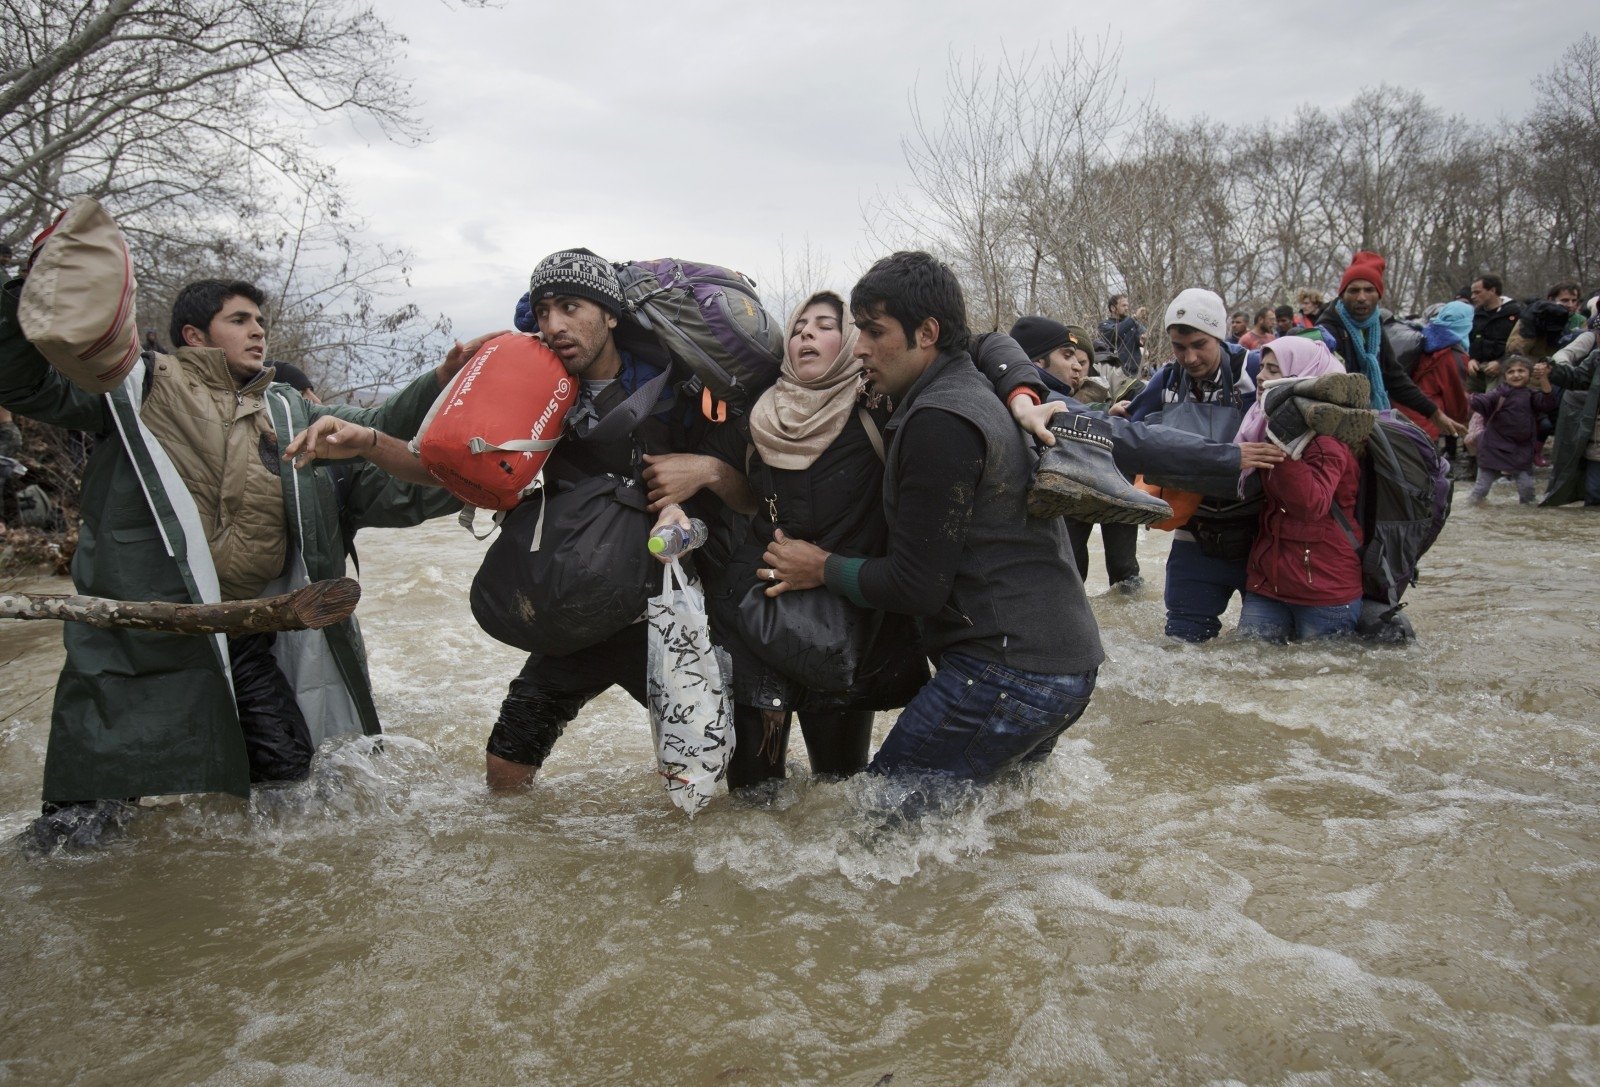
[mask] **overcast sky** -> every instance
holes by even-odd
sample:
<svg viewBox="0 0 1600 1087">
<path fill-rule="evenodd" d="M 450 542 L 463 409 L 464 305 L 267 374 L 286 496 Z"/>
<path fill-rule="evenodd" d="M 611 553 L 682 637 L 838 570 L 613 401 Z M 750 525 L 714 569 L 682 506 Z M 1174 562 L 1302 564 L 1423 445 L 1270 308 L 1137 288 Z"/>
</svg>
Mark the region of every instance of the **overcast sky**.
<svg viewBox="0 0 1600 1087">
<path fill-rule="evenodd" d="M 780 242 L 794 255 L 808 243 L 829 263 L 829 285 L 844 289 L 875 255 L 862 212 L 876 194 L 904 190 L 910 178 L 900 150 L 914 90 L 928 112 L 938 112 L 951 55 L 991 59 L 1066 43 L 1074 32 L 1121 45 L 1121 74 L 1133 99 L 1150 97 L 1170 114 L 1241 123 L 1288 116 L 1303 102 L 1336 110 L 1364 88 L 1386 82 L 1416 89 L 1434 106 L 1479 122 L 1520 116 L 1532 103 L 1531 78 L 1555 62 L 1567 42 L 1526 31 L 1549 16 L 1582 30 L 1575 8 L 1512 2 L 1477 7 L 1447 0 L 1290 5 L 1245 0 L 1214 8 L 1182 0 L 1094 4 L 1016 0 L 825 3 L 505 3 L 499 9 L 462 9 L 438 0 L 384 0 L 378 11 L 411 41 L 402 67 L 413 78 L 430 142 L 401 147 L 336 124 L 316 134 L 377 241 L 404 244 L 415 257 L 414 300 L 452 319 L 458 336 L 504 325 L 534 263 L 549 251 L 582 244 L 613 260 L 673 256 L 723 263 L 762 278 L 778 269 Z"/>
</svg>

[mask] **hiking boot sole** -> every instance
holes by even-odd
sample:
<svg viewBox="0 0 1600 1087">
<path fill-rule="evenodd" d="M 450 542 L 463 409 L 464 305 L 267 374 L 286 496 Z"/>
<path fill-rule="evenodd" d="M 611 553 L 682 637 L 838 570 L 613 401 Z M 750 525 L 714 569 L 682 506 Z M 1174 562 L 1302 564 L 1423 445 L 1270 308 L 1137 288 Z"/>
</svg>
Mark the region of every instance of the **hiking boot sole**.
<svg viewBox="0 0 1600 1087">
<path fill-rule="evenodd" d="M 1369 410 L 1349 408 L 1319 401 L 1305 401 L 1301 406 L 1301 411 L 1307 425 L 1317 434 L 1333 437 L 1354 448 L 1365 442 L 1370 436 L 1376 421 L 1375 415 Z"/>
<path fill-rule="evenodd" d="M 1173 510 L 1164 501 L 1131 488 L 1138 498 L 1126 498 L 1109 495 L 1059 473 L 1039 470 L 1028 493 L 1027 506 L 1030 515 L 1041 520 L 1065 515 L 1087 523 L 1101 523 L 1146 525 L 1173 517 Z"/>
</svg>

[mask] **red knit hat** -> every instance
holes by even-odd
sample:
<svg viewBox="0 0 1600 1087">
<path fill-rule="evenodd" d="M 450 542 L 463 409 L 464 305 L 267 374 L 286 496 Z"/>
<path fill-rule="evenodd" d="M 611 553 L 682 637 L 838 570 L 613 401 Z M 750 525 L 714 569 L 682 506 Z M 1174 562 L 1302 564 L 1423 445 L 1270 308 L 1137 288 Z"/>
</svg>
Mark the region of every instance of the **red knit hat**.
<svg viewBox="0 0 1600 1087">
<path fill-rule="evenodd" d="M 1349 266 L 1345 271 L 1339 283 L 1338 293 L 1342 295 L 1350 283 L 1357 280 L 1365 280 L 1376 288 L 1380 299 L 1385 291 L 1383 276 L 1386 268 L 1386 261 L 1382 256 L 1374 252 L 1362 250 L 1356 252 Z"/>
</svg>

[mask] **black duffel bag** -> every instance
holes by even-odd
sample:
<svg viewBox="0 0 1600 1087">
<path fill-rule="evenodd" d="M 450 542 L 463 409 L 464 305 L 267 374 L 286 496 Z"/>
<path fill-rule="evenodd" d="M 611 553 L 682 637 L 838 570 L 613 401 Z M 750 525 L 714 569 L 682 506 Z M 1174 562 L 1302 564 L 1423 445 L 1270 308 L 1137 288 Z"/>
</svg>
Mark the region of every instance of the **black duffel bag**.
<svg viewBox="0 0 1600 1087">
<path fill-rule="evenodd" d="M 558 657 L 595 645 L 640 619 L 660 580 L 660 566 L 647 550 L 647 537 L 655 522 L 642 487 L 624 478 L 604 473 L 565 489 L 536 492 L 510 511 L 502 521 L 500 534 L 487 551 L 470 590 L 471 610 L 480 627 L 494 639 L 531 653 Z"/>
<path fill-rule="evenodd" d="M 752 585 L 739 601 L 737 619 L 739 633 L 750 653 L 778 673 L 810 689 L 823 692 L 841 692 L 851 690 L 876 634 L 881 615 L 858 607 L 823 588 L 788 591 L 776 597 L 767 597 L 763 583 Z"/>
</svg>

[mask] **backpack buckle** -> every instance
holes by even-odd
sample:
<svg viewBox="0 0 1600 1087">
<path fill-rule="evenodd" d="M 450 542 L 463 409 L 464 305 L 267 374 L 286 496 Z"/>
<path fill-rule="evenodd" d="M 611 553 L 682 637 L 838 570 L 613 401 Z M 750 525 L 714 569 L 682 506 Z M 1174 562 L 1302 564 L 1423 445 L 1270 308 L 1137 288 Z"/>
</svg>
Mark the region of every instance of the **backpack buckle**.
<svg viewBox="0 0 1600 1087">
<path fill-rule="evenodd" d="M 728 406 L 725 401 L 715 399 L 709 386 L 704 386 L 702 390 L 701 405 L 702 414 L 712 423 L 721 423 L 726 421 L 727 417 Z"/>
</svg>

